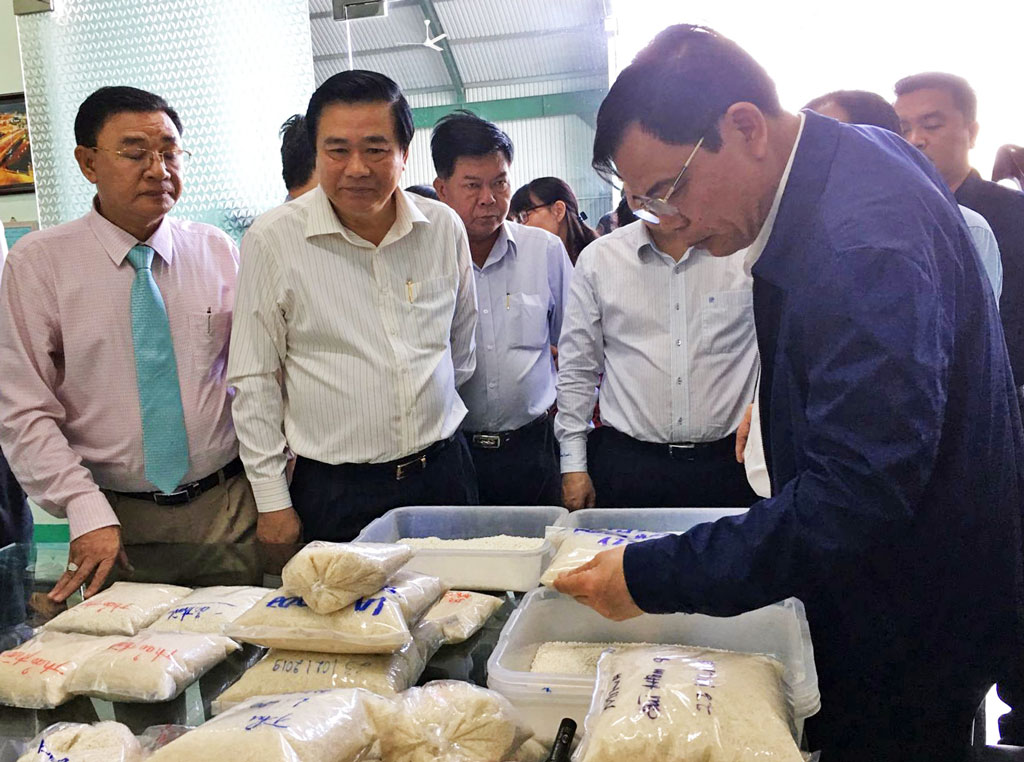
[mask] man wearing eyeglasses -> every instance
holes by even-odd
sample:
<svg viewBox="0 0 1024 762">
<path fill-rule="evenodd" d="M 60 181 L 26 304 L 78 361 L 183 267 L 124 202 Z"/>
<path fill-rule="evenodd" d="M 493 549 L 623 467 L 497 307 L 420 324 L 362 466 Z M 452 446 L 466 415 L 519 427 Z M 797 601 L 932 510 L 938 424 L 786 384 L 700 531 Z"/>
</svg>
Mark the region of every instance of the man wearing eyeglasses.
<svg viewBox="0 0 1024 762">
<path fill-rule="evenodd" d="M 557 433 L 561 449 L 563 500 L 569 510 L 590 507 L 745 507 L 757 500 L 734 453 L 734 434 L 754 393 L 758 366 L 752 306 L 751 280 L 740 258 L 717 258 L 699 244 L 691 245 L 677 209 L 667 201 L 685 193 L 688 167 L 702 148 L 699 140 L 665 184 L 642 195 L 631 186 L 625 196 L 640 219 L 592 242 L 578 260 L 559 348 Z M 599 382 L 602 427 L 588 427 Z"/>
<path fill-rule="evenodd" d="M 175 542 L 239 543 L 255 537 L 256 505 L 238 457 L 225 373 L 238 258 L 237 248 L 224 233 L 211 226 L 168 218 L 182 191 L 187 152 L 180 146 L 182 127 L 178 114 L 159 96 L 130 87 L 104 87 L 82 102 L 75 121 L 76 156 L 81 172 L 97 189 L 91 210 L 80 219 L 23 237 L 10 251 L 0 282 L 0 350 L 5 378 L 0 386 L 0 444 L 28 495 L 44 509 L 69 521 L 71 542 L 68 567 L 49 596 L 59 602 L 88 582 L 87 597 L 98 591 L 116 563 L 127 564 L 123 545 Z"/>
<path fill-rule="evenodd" d="M 742 514 L 699 525 L 687 532 L 599 554 L 590 564 L 555 581 L 555 587 L 614 619 L 674 611 L 730 616 L 797 596 L 805 605 L 821 693 L 821 710 L 805 724 L 809 747 L 830 760 L 967 760 L 973 716 L 991 684 L 1009 672 L 1022 647 L 1021 506 L 1024 495 L 1024 433 L 993 291 L 948 187 L 926 157 L 888 130 L 842 124 L 810 112 L 785 113 L 767 72 L 733 42 L 706 28 L 681 25 L 664 30 L 619 76 L 598 112 L 594 166 L 619 172 L 631 189 L 674 206 L 680 236 L 722 258 L 744 258 L 753 275 L 754 307 L 761 362 L 760 407 L 772 495 Z M 670 195 L 676 169 L 689 156 L 686 184 Z"/>
</svg>

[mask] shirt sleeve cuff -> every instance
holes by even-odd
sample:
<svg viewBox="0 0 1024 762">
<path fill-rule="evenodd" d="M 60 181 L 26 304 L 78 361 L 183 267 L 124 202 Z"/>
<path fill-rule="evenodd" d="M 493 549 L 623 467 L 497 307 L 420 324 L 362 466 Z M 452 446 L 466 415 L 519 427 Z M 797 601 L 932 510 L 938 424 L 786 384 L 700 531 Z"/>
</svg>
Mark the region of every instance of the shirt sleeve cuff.
<svg viewBox="0 0 1024 762">
<path fill-rule="evenodd" d="M 287 479 L 283 473 L 280 477 L 258 481 L 250 480 L 258 512 L 262 513 L 282 510 L 292 507 Z"/>
<path fill-rule="evenodd" d="M 584 433 L 579 435 L 564 438 L 560 445 L 560 470 L 562 474 L 573 472 L 587 472 L 587 435 Z"/>
<path fill-rule="evenodd" d="M 68 519 L 70 540 L 74 540 L 87 533 L 106 526 L 120 526 L 120 522 L 105 496 L 100 491 L 71 499 L 66 508 L 66 514 Z"/>
</svg>

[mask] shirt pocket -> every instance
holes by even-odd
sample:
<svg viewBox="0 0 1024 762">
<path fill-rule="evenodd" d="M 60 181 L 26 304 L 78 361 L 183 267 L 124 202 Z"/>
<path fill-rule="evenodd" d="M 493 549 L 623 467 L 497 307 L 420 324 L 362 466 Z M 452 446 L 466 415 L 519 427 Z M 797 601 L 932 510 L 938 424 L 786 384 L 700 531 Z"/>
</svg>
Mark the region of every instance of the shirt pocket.
<svg viewBox="0 0 1024 762">
<path fill-rule="evenodd" d="M 190 350 L 194 370 L 204 377 L 218 377 L 223 375 L 226 367 L 232 319 L 232 313 L 228 311 L 215 312 L 189 313 L 189 330 Z"/>
<path fill-rule="evenodd" d="M 715 292 L 706 294 L 701 309 L 701 326 L 703 342 L 707 353 L 713 355 L 737 353 L 744 349 L 754 337 L 753 306 L 752 289 Z"/>
<path fill-rule="evenodd" d="M 409 329 L 419 340 L 424 348 L 435 350 L 442 350 L 448 345 L 455 308 L 456 298 L 456 288 L 455 281 L 450 275 L 439 278 L 421 281 L 407 281 L 406 286 L 406 313 Z"/>
<path fill-rule="evenodd" d="M 547 305 L 539 295 L 522 293 L 509 294 L 509 343 L 512 348 L 541 349 L 549 346 L 550 342 Z"/>
</svg>

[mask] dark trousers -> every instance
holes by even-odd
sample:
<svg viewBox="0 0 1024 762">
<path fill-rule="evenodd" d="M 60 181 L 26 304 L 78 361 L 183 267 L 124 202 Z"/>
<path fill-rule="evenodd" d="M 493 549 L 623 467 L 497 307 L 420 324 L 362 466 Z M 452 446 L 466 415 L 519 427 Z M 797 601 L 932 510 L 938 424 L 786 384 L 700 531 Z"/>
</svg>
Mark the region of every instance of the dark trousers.
<svg viewBox="0 0 1024 762">
<path fill-rule="evenodd" d="M 421 469 L 410 469 L 401 479 L 397 478 L 395 468 L 385 468 L 380 464 L 328 464 L 298 456 L 290 489 L 293 505 L 303 523 L 303 541 L 321 540 L 340 542 L 352 541 L 366 525 L 392 508 L 410 505 L 466 505 L 478 503 L 477 483 L 473 463 L 464 437 L 460 432 L 437 451 L 428 454 L 425 467 Z"/>
<path fill-rule="evenodd" d="M 526 426 L 510 434 L 500 447 L 492 448 L 475 445 L 473 434 L 466 433 L 478 479 L 480 503 L 484 505 L 561 505 L 561 482 L 557 444 L 553 432 L 553 419 L 549 416 L 544 421 Z"/>
<path fill-rule="evenodd" d="M 670 451 L 668 445 L 652 447 L 605 425 L 592 431 L 588 438 L 588 471 L 594 484 L 597 507 L 746 507 L 759 500 L 747 481 L 744 466 L 735 460 L 734 450 L 729 441 L 723 440 L 718 448 Z"/>
<path fill-rule="evenodd" d="M 0 548 L 12 543 L 27 543 L 31 541 L 33 532 L 33 519 L 24 493 L 15 478 L 4 456 L 0 452 Z"/>
</svg>

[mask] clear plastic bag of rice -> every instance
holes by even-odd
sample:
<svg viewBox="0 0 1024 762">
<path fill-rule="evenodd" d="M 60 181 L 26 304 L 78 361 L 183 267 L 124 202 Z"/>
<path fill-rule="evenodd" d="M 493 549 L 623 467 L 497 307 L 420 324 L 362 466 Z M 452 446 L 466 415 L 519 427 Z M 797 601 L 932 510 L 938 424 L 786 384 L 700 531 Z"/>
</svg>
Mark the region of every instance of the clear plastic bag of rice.
<svg viewBox="0 0 1024 762">
<path fill-rule="evenodd" d="M 368 693 L 358 688 L 297 693 L 280 696 L 260 696 L 241 703 L 165 746 L 150 757 L 148 762 L 204 762 L 208 760 L 230 760 L 234 762 L 369 762 L 377 759 L 377 730 L 367 706 Z"/>
<path fill-rule="evenodd" d="M 409 571 L 399 571 L 389 584 L 371 596 L 362 598 L 342 610 L 327 614 L 315 614 L 300 597 L 291 595 L 283 588 L 269 594 L 226 629 L 226 634 L 240 640 L 272 648 L 323 653 L 394 653 L 412 641 L 410 624 L 417 622 L 446 589 L 438 578 Z"/>
<path fill-rule="evenodd" d="M 623 545 L 663 537 L 666 533 L 639 531 L 635 530 L 598 530 L 564 527 L 546 527 L 546 537 L 557 549 L 556 555 L 539 580 L 542 585 L 551 586 L 556 578 L 563 573 L 574 570 L 592 560 L 598 553 Z"/>
<path fill-rule="evenodd" d="M 118 640 L 85 659 L 72 675 L 68 685 L 69 692 L 114 701 L 141 702 L 158 702 L 173 699 L 189 685 L 240 647 L 237 643 L 224 636 L 197 633 L 172 633 L 148 631 L 129 639 Z"/>
<path fill-rule="evenodd" d="M 511 759 L 533 735 L 525 726 L 518 713 L 505 697 L 495 692 L 460 681 L 442 680 L 406 691 L 389 705 L 382 705 L 378 710 L 382 758 L 391 762 L 492 762 Z"/>
<path fill-rule="evenodd" d="M 501 606 L 503 602 L 501 598 L 480 593 L 464 591 L 449 591 L 425 614 L 424 621 L 435 622 L 441 626 L 446 643 L 454 644 L 463 642 L 476 633 Z"/>
<path fill-rule="evenodd" d="M 141 745 L 129 728 L 120 723 L 109 721 L 92 724 L 58 723 L 47 728 L 29 743 L 27 752 L 19 758 L 17 762 L 140 762 L 143 758 Z"/>
<path fill-rule="evenodd" d="M 268 588 L 245 586 L 215 586 L 195 589 L 191 594 L 173 604 L 171 608 L 157 619 L 148 629 L 154 631 L 191 632 L 221 634 L 226 626 L 238 618 L 272 590 Z"/>
<path fill-rule="evenodd" d="M 732 762 L 739 759 L 754 759 L 775 762 L 803 762 L 793 735 L 791 715 L 784 688 L 782 665 L 772 657 L 682 646 L 660 646 L 651 648 L 605 652 L 599 661 L 597 682 L 585 724 L 584 740 L 574 755 L 574 762 L 620 762 L 624 760 L 663 759 L 667 760 L 698 759 L 704 762 Z"/>
<path fill-rule="evenodd" d="M 314 690 L 346 688 L 361 688 L 378 695 L 393 696 L 411 687 L 419 680 L 427 663 L 441 645 L 443 638 L 438 625 L 422 622 L 413 629 L 413 641 L 394 654 L 335 654 L 277 649 L 271 649 L 262 660 L 245 672 L 243 676 L 213 702 L 213 714 L 219 714 L 255 696 L 284 694 Z"/>
<path fill-rule="evenodd" d="M 116 635 L 103 637 L 46 631 L 42 631 L 34 637 L 17 647 L 0 653 L 0 704 L 29 709 L 49 709 L 64 703 L 72 696 L 68 687 L 72 675 L 86 658 L 120 640 Z"/>
<path fill-rule="evenodd" d="M 132 636 L 152 624 L 174 604 L 192 592 L 192 588 L 169 585 L 127 582 L 116 582 L 108 589 L 63 612 L 46 624 L 43 628 L 47 630 L 97 635 L 113 635 Z"/>
<path fill-rule="evenodd" d="M 282 586 L 292 594 L 301 597 L 312 611 L 319 614 L 325 614 L 340 610 L 362 597 L 371 595 L 385 586 L 394 574 L 412 558 L 413 552 L 409 546 L 397 544 L 356 542 L 342 543 L 315 541 L 305 546 L 282 569 Z"/>
</svg>

